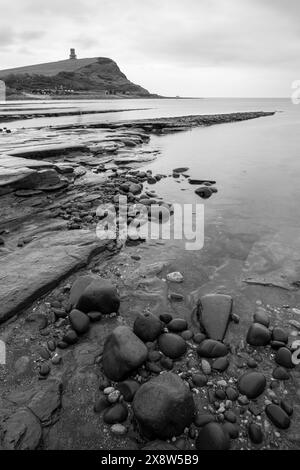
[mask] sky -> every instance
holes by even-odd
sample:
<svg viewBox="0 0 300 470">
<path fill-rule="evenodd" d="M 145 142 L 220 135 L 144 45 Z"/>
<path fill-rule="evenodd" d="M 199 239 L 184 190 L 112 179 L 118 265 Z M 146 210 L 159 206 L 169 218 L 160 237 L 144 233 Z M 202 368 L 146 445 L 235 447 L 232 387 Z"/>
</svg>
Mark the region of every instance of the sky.
<svg viewBox="0 0 300 470">
<path fill-rule="evenodd" d="M 294 0 L 49 0 L 0 0 L 0 69 L 53 61 L 67 58 L 71 47 L 75 47 L 78 57 L 108 57 L 115 60 L 130 80 L 146 88 L 151 92 L 168 96 L 227 97 L 286 97 L 291 95 L 292 82 L 300 79 L 300 0 Z"/>
</svg>

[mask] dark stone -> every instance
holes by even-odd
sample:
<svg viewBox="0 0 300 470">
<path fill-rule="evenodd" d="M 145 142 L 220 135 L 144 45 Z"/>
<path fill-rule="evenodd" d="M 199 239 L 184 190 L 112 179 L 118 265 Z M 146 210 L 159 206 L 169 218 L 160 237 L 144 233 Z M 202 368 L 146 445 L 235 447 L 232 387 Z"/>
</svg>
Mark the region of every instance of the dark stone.
<svg viewBox="0 0 300 470">
<path fill-rule="evenodd" d="M 225 419 L 229 422 L 234 423 L 237 421 L 237 417 L 236 417 L 235 413 L 229 410 L 230 411 L 226 411 L 224 414 Z"/>
<path fill-rule="evenodd" d="M 103 415 L 103 421 L 107 424 L 115 424 L 124 422 L 127 418 L 128 414 L 128 410 L 126 406 L 125 405 L 121 403 L 117 403 L 117 404 L 112 406 L 105 411 Z"/>
<path fill-rule="evenodd" d="M 29 409 L 23 408 L 19 408 L 16 412 L 10 415 L 8 419 L 4 420 L 1 424 L 1 432 L 2 442 L 1 449 L 6 450 L 35 450 L 39 445 L 42 438 L 42 428 L 38 419 Z"/>
<path fill-rule="evenodd" d="M 207 358 L 212 358 L 223 357 L 227 355 L 228 353 L 228 348 L 222 343 L 212 339 L 205 339 L 197 348 L 197 352 L 199 356 Z"/>
<path fill-rule="evenodd" d="M 170 370 L 172 370 L 173 366 L 173 362 L 171 358 L 167 357 L 162 357 L 161 361 L 160 362 L 161 366 L 165 369 Z"/>
<path fill-rule="evenodd" d="M 253 323 L 249 329 L 247 335 L 247 343 L 253 346 L 265 346 L 270 343 L 271 337 L 271 333 L 269 329 L 263 325 L 259 323 Z"/>
<path fill-rule="evenodd" d="M 219 372 L 223 372 L 224 371 L 228 368 L 229 364 L 229 363 L 228 359 L 224 357 L 221 357 L 217 359 L 212 363 L 212 368 L 217 371 Z"/>
<path fill-rule="evenodd" d="M 232 297 L 228 295 L 218 294 L 212 294 L 201 297 L 198 307 L 198 312 L 201 326 L 209 338 L 214 340 L 221 341 L 224 339 L 230 318 L 232 307 Z"/>
<path fill-rule="evenodd" d="M 174 333 L 181 332 L 185 330 L 187 330 L 188 326 L 186 320 L 179 318 L 174 318 L 169 324 L 168 322 L 168 327 L 169 331 L 174 332 Z"/>
<path fill-rule="evenodd" d="M 225 394 L 224 390 L 220 389 L 216 389 L 215 394 L 216 399 L 219 400 L 225 400 L 226 398 L 226 392 Z"/>
<path fill-rule="evenodd" d="M 101 413 L 110 406 L 110 405 L 107 400 L 105 395 L 103 393 L 102 395 L 98 397 L 95 403 L 94 407 L 94 411 L 97 413 Z"/>
<path fill-rule="evenodd" d="M 166 324 L 170 323 L 171 322 L 173 318 L 172 315 L 168 314 L 161 314 L 159 317 L 162 322 Z"/>
<path fill-rule="evenodd" d="M 281 408 L 285 411 L 288 416 L 292 416 L 293 412 L 293 407 L 291 403 L 287 400 L 286 399 L 282 399 L 280 404 Z"/>
<path fill-rule="evenodd" d="M 206 339 L 206 335 L 202 333 L 198 333 L 194 335 L 193 340 L 196 344 L 199 344 Z"/>
<path fill-rule="evenodd" d="M 139 368 L 146 360 L 148 351 L 144 344 L 133 332 L 129 327 L 123 326 L 119 326 L 109 335 L 105 342 L 104 346 L 102 363 L 104 372 L 108 378 L 115 381 L 119 381 L 124 379 L 132 372 Z"/>
<path fill-rule="evenodd" d="M 90 325 L 90 321 L 88 316 L 84 313 L 81 311 L 75 309 L 70 312 L 69 317 L 70 322 L 74 330 L 80 335 L 86 333 L 89 329 Z"/>
<path fill-rule="evenodd" d="M 186 330 L 182 332 L 181 335 L 184 340 L 188 341 L 192 339 L 194 335 L 192 331 L 190 330 Z"/>
<path fill-rule="evenodd" d="M 133 402 L 133 412 L 143 434 L 148 438 L 158 437 L 163 439 L 167 439 L 182 434 L 185 428 L 190 426 L 193 421 L 195 412 L 195 407 L 192 393 L 180 377 L 170 372 L 166 372 L 148 381 L 141 386 L 135 395 Z"/>
<path fill-rule="evenodd" d="M 262 310 L 264 309 L 260 309 L 255 313 L 253 318 L 255 323 L 258 323 L 263 325 L 268 328 L 270 324 L 270 320 L 269 316 L 266 311 Z"/>
<path fill-rule="evenodd" d="M 79 339 L 77 334 L 76 331 L 73 330 L 69 330 L 64 336 L 63 338 L 63 342 L 68 343 L 66 344 L 72 345 L 76 343 L 77 343 L 78 339 Z"/>
<path fill-rule="evenodd" d="M 103 315 L 99 312 L 90 312 L 89 311 L 88 316 L 91 322 L 97 322 L 101 320 L 102 316 Z"/>
<path fill-rule="evenodd" d="M 96 311 L 106 315 L 116 312 L 117 313 L 119 309 L 120 301 L 116 287 L 106 280 L 93 278 L 90 276 L 84 276 L 84 280 L 81 281 L 80 289 L 74 284 L 70 293 L 70 301 L 74 307 L 85 313 L 94 312 Z M 78 300 L 74 306 L 74 298 Z M 78 296 L 78 290 L 80 291 Z"/>
<path fill-rule="evenodd" d="M 156 316 L 151 313 L 146 313 L 138 316 L 134 322 L 133 331 L 142 341 L 147 342 L 152 342 L 158 338 L 163 331 L 163 325 L 161 321 Z"/>
<path fill-rule="evenodd" d="M 202 198 L 205 199 L 210 198 L 213 193 L 211 189 L 205 186 L 204 186 L 197 188 L 194 192 Z"/>
<path fill-rule="evenodd" d="M 194 423 L 197 427 L 202 427 L 212 422 L 215 422 L 215 416 L 211 414 L 207 413 L 202 413 L 204 414 L 198 413 L 197 414 L 195 418 Z"/>
<path fill-rule="evenodd" d="M 248 427 L 248 432 L 250 440 L 255 444 L 261 444 L 263 441 L 263 434 L 262 430 L 260 426 L 254 423 L 251 423 Z"/>
<path fill-rule="evenodd" d="M 75 308 L 81 296 L 84 292 L 84 291 L 96 278 L 92 276 L 88 275 L 84 276 L 81 276 L 74 282 L 70 291 L 69 304 L 69 311 L 73 308 Z"/>
<path fill-rule="evenodd" d="M 163 354 L 172 359 L 178 358 L 184 355 L 187 349 L 187 345 L 183 338 L 175 334 L 171 333 L 163 334 L 159 337 L 158 343 L 159 347 Z"/>
<path fill-rule="evenodd" d="M 241 394 L 246 396 L 251 399 L 254 399 L 261 395 L 265 389 L 266 385 L 266 378 L 262 373 L 258 372 L 248 372 L 241 376 L 238 382 L 238 387 Z"/>
<path fill-rule="evenodd" d="M 67 343 L 64 341 L 58 341 L 57 346 L 59 349 L 66 349 L 68 347 L 68 343 Z"/>
<path fill-rule="evenodd" d="M 284 347 L 278 350 L 275 357 L 275 360 L 278 365 L 287 368 L 293 368 L 292 355 L 291 351 L 288 348 Z"/>
<path fill-rule="evenodd" d="M 39 371 L 40 375 L 44 377 L 49 375 L 50 371 L 51 370 L 49 365 L 47 363 L 43 363 L 40 367 Z"/>
<path fill-rule="evenodd" d="M 192 374 L 192 380 L 193 384 L 197 387 L 202 387 L 206 385 L 208 381 L 208 379 L 204 374 L 196 373 L 194 374 Z"/>
<path fill-rule="evenodd" d="M 272 349 L 277 350 L 281 348 L 286 346 L 286 344 L 282 342 L 278 341 L 272 341 L 271 340 L 270 345 L 272 348 Z"/>
<path fill-rule="evenodd" d="M 290 375 L 289 374 L 284 368 L 279 366 L 274 369 L 272 374 L 274 379 L 279 380 L 288 380 L 290 379 Z"/>
<path fill-rule="evenodd" d="M 272 340 L 275 341 L 281 342 L 287 344 L 288 342 L 288 334 L 283 328 L 279 327 L 275 327 L 272 332 Z"/>
<path fill-rule="evenodd" d="M 120 392 L 126 402 L 132 402 L 135 394 L 141 385 L 137 382 L 133 380 L 127 380 L 122 382 L 118 383 L 117 387 L 116 387 Z"/>
<path fill-rule="evenodd" d="M 265 410 L 268 417 L 275 426 L 281 429 L 287 429 L 290 425 L 290 419 L 286 412 L 279 406 L 275 404 L 271 404 L 267 405 Z"/>
<path fill-rule="evenodd" d="M 213 422 L 206 425 L 200 430 L 195 444 L 197 450 L 228 450 L 230 446 L 230 442 L 229 437 L 227 433 L 224 429 L 222 425 Z"/>
<path fill-rule="evenodd" d="M 162 356 L 162 354 L 158 351 L 154 350 L 150 350 L 148 353 L 148 360 L 151 362 L 156 362 L 160 360 Z"/>
<path fill-rule="evenodd" d="M 228 399 L 232 401 L 236 401 L 238 399 L 239 393 L 235 388 L 231 387 L 227 387 L 225 391 Z"/>
<path fill-rule="evenodd" d="M 239 436 L 239 426 L 230 422 L 226 422 L 223 424 L 223 428 L 227 433 L 231 439 L 237 439 Z"/>
</svg>

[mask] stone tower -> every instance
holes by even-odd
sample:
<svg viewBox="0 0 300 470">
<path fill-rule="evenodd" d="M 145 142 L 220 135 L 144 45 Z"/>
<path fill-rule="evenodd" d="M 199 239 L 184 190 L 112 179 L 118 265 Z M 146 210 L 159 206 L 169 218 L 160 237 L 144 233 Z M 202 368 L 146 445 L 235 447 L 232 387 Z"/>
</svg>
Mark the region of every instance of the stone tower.
<svg viewBox="0 0 300 470">
<path fill-rule="evenodd" d="M 73 48 L 70 49 L 70 54 L 69 59 L 77 59 L 77 54 L 76 56 L 75 49 Z"/>
</svg>

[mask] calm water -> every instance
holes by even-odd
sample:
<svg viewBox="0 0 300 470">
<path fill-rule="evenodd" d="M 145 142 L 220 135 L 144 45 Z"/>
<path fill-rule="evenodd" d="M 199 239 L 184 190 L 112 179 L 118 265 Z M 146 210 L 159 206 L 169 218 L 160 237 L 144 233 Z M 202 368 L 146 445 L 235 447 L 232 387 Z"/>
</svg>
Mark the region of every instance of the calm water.
<svg viewBox="0 0 300 470">
<path fill-rule="evenodd" d="M 37 131 L 31 127 L 71 123 L 83 123 L 196 114 L 208 114 L 244 111 L 279 111 L 275 116 L 255 120 L 195 129 L 187 132 L 152 138 L 151 143 L 162 151 L 157 160 L 146 166 L 154 171 L 170 174 L 173 168 L 180 166 L 190 167 L 188 173 L 195 178 L 217 180 L 218 193 L 205 202 L 205 232 L 207 240 L 204 250 L 198 253 L 186 253 L 182 243 L 169 243 L 164 252 L 177 259 L 177 265 L 184 271 L 190 268 L 194 278 L 196 272 L 195 265 L 199 266 L 204 256 L 215 269 L 220 269 L 222 263 L 238 259 L 240 263 L 239 270 L 245 269 L 256 244 L 263 243 L 266 270 L 278 267 L 289 258 L 291 271 L 299 269 L 300 261 L 299 243 L 300 224 L 300 106 L 293 105 L 288 99 L 199 99 L 198 100 L 138 100 L 78 102 L 40 103 L 16 103 L 3 105 L 1 110 L 47 108 L 51 106 L 61 109 L 74 108 L 100 110 L 147 108 L 139 111 L 128 111 L 77 117 L 40 118 L 6 124 L 14 134 L 0 136 L 0 150 L 23 143 L 29 143 L 31 139 L 57 141 L 62 140 L 62 136 L 45 128 Z M 151 188 L 170 202 L 204 203 L 194 192 L 195 187 L 188 184 L 184 177 L 179 181 L 169 177 Z M 277 236 L 282 237 L 276 252 L 268 248 Z M 67 138 L 78 139 L 76 135 L 70 134 Z"/>
</svg>

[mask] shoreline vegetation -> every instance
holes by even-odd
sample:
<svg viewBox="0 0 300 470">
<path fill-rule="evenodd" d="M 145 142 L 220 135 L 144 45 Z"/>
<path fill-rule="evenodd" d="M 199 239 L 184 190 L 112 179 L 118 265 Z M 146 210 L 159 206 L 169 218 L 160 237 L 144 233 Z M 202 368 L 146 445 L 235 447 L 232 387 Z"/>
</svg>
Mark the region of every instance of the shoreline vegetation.
<svg viewBox="0 0 300 470">
<path fill-rule="evenodd" d="M 139 203 L 149 207 L 148 218 L 152 218 L 151 206 L 173 208 L 155 192 L 155 184 L 163 178 L 186 178 L 187 168 L 170 168 L 170 174 L 153 174 L 142 166 L 157 157 L 159 150 L 147 147 L 152 136 L 186 131 L 192 128 L 272 116 L 276 112 L 246 112 L 229 114 L 189 116 L 81 125 L 54 126 L 60 132 L 97 129 L 93 142 L 69 143 L 16 147 L 0 155 L 0 331 L 7 344 L 7 365 L 0 370 L 2 399 L 0 445 L 4 449 L 90 449 L 201 450 L 208 442 L 212 450 L 233 448 L 271 448 L 292 446 L 294 441 L 283 441 L 278 430 L 289 429 L 293 409 L 288 399 L 274 400 L 275 381 L 280 389 L 283 380 L 290 380 L 292 365 L 285 332 L 279 327 L 269 331 L 270 318 L 261 306 L 245 340 L 232 341 L 232 328 L 239 328 L 239 338 L 246 336 L 234 311 L 232 295 L 219 294 L 203 295 L 201 289 L 191 294 L 178 272 L 171 272 L 169 263 L 152 258 L 145 264 L 137 250 L 146 240 L 99 240 L 96 235 L 97 224 L 105 215 L 98 210 L 101 204 L 113 204 L 117 209 L 120 195 L 126 196 L 131 206 Z M 190 179 L 190 185 L 201 198 L 213 197 L 216 182 Z M 256 418 L 266 413 L 268 424 L 258 425 Z M 276 352 L 274 371 L 274 359 L 264 347 L 271 344 Z M 178 313 L 177 304 L 188 313 L 185 319 Z M 263 373 L 254 370 L 262 364 Z M 159 306 L 155 292 L 160 292 Z M 159 315 L 150 312 L 158 308 Z M 155 390 L 161 390 L 159 400 Z"/>
</svg>

